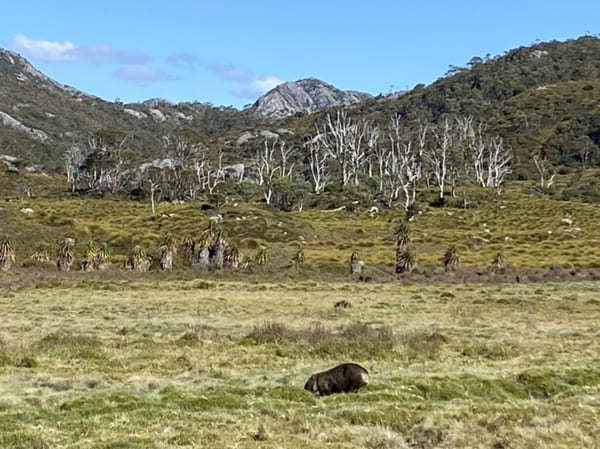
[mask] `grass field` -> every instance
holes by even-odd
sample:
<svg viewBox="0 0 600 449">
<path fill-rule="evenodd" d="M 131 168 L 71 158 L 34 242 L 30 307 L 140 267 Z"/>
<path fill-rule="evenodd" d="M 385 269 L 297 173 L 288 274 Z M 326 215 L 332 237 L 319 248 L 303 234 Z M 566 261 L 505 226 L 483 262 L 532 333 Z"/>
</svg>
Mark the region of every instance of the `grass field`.
<svg viewBox="0 0 600 449">
<path fill-rule="evenodd" d="M 597 283 L 587 282 L 553 284 L 451 285 L 293 282 L 277 284 L 192 280 L 185 281 L 101 282 L 83 275 L 66 282 L 0 293 L 0 447 L 7 449 L 78 448 L 247 448 L 270 447 L 301 448 L 596 448 L 600 446 L 600 301 Z M 357 393 L 317 398 L 301 388 L 310 374 L 351 359 L 370 370 L 371 383 Z M 336 301 L 347 300 L 351 308 L 334 308 Z"/>
<path fill-rule="evenodd" d="M 187 237 L 198 237 L 207 227 L 209 217 L 218 214 L 223 216 L 222 226 L 229 240 L 237 244 L 247 257 L 253 257 L 261 245 L 268 246 L 276 271 L 291 264 L 292 257 L 299 248 L 303 248 L 307 265 L 342 280 L 347 271 L 350 254 L 356 250 L 368 266 L 393 266 L 395 250 L 395 228 L 404 215 L 403 210 L 383 210 L 375 217 L 370 217 L 364 207 L 352 212 L 347 211 L 333 212 L 313 209 L 300 212 L 282 212 L 257 204 L 231 203 L 222 207 L 206 211 L 201 210 L 202 201 L 176 205 L 165 203 L 159 205 L 157 217 L 152 217 L 148 203 L 136 201 L 117 201 L 93 199 L 63 199 L 41 198 L 6 201 L 0 204 L 1 235 L 7 235 L 14 243 L 19 264 L 24 263 L 40 243 L 55 249 L 62 238 L 71 237 L 76 239 L 76 256 L 81 259 L 89 240 L 108 244 L 115 263 L 122 264 L 134 245 L 143 245 L 156 260 L 161 237 L 169 231 L 180 242 Z M 551 266 L 600 268 L 600 209 L 594 204 L 552 200 L 521 192 L 523 187 L 519 186 L 520 191 L 509 191 L 497 198 L 482 200 L 479 206 L 469 209 L 448 207 L 436 208 L 421 204 L 422 212 L 411 224 L 412 244 L 416 251 L 418 266 L 426 267 L 439 266 L 444 252 L 449 245 L 456 245 L 463 265 L 488 267 L 497 252 L 503 252 L 509 264 L 519 267 Z M 34 210 L 30 216 L 20 211 L 28 208 Z M 175 266 L 182 267 L 181 261 L 176 261 Z"/>
</svg>

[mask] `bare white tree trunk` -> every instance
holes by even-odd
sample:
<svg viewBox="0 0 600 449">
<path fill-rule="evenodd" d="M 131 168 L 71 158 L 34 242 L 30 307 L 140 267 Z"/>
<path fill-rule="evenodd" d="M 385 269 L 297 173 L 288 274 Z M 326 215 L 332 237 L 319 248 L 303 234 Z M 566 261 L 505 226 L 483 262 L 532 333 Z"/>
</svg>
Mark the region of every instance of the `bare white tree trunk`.
<svg viewBox="0 0 600 449">
<path fill-rule="evenodd" d="M 224 174 L 222 168 L 222 162 L 223 154 L 220 149 L 218 156 L 217 165 L 217 169 L 211 169 L 209 166 L 206 171 L 206 186 L 208 189 L 210 194 L 214 193 L 215 188 L 224 181 Z"/>
<path fill-rule="evenodd" d="M 452 147 L 453 139 L 451 126 L 447 118 L 441 128 L 433 129 L 434 141 L 424 156 L 428 162 L 435 179 L 437 185 L 439 189 L 439 198 L 443 201 L 444 195 L 444 189 L 447 181 L 448 173 L 448 161 Z"/>
<path fill-rule="evenodd" d="M 472 167 L 474 171 L 475 180 L 478 185 L 485 188 L 491 188 L 499 190 L 504 181 L 505 176 L 511 172 L 512 153 L 509 148 L 505 147 L 501 138 L 497 137 L 490 139 L 487 144 L 484 134 L 484 127 L 480 124 L 476 132 L 471 127 L 471 140 L 469 144 L 470 157 L 472 161 Z"/>
<path fill-rule="evenodd" d="M 149 180 L 150 186 L 151 197 L 151 201 L 152 215 L 154 216 L 156 215 L 155 206 L 155 193 L 157 186 L 157 185 L 153 180 Z"/>
<path fill-rule="evenodd" d="M 349 143 L 350 135 L 350 129 L 353 125 L 352 120 L 348 118 L 346 112 L 337 110 L 335 119 L 332 119 L 332 115 L 328 113 L 326 122 L 320 129 L 317 125 L 317 133 L 322 136 L 322 143 L 329 155 L 340 167 L 342 185 L 347 185 L 350 179 L 351 175 L 349 168 L 349 159 L 350 147 Z"/>
<path fill-rule="evenodd" d="M 555 172 L 553 167 L 551 163 L 545 159 L 540 159 L 537 155 L 533 157 L 534 163 L 538 172 L 540 179 L 540 186 L 542 189 L 546 189 L 552 186 L 554 182 Z"/>
<path fill-rule="evenodd" d="M 400 192 L 403 192 L 404 208 L 407 209 L 414 202 L 415 196 L 416 185 L 421 175 L 419 145 L 415 151 L 411 140 L 405 141 L 407 139 L 403 135 L 400 120 L 400 116 L 392 119 L 388 136 L 390 142 L 390 146 L 386 155 L 384 176 L 385 184 L 389 188 L 388 197 L 388 207 L 400 197 Z"/>
<path fill-rule="evenodd" d="M 367 154 L 363 145 L 363 141 L 368 133 L 370 125 L 367 121 L 362 121 L 351 126 L 350 129 L 348 142 L 349 146 L 350 166 L 350 171 L 354 178 L 354 185 L 359 186 L 359 177 L 361 169 L 367 158 Z"/>
<path fill-rule="evenodd" d="M 282 140 L 279 145 L 279 149 L 281 165 L 281 176 L 288 177 L 291 181 L 293 176 L 294 163 L 290 164 L 288 160 L 291 155 L 295 153 L 295 148 L 291 147 L 286 149 L 286 143 Z"/>
<path fill-rule="evenodd" d="M 275 174 L 281 170 L 281 166 L 276 166 L 275 153 L 278 142 L 278 139 L 272 139 L 272 143 L 269 143 L 269 139 L 265 138 L 263 150 L 257 152 L 257 168 L 258 178 L 263 182 L 258 185 L 264 185 L 264 197 L 267 204 L 270 205 L 273 193 L 273 181 Z M 285 144 L 281 143 L 280 146 Z"/>
<path fill-rule="evenodd" d="M 318 195 L 323 191 L 329 179 L 329 171 L 327 154 L 321 142 L 321 136 L 317 136 L 308 142 L 309 152 L 309 166 L 311 171 L 311 175 L 314 193 Z"/>
</svg>

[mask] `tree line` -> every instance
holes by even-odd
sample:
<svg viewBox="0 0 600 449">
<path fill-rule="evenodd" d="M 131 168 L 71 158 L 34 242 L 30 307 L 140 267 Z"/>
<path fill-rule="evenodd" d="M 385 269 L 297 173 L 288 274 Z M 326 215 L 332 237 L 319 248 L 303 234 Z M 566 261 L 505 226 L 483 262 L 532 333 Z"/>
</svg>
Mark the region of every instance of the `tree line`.
<svg viewBox="0 0 600 449">
<path fill-rule="evenodd" d="M 364 118 L 352 118 L 344 109 L 329 113 L 315 123 L 313 132 L 305 136 L 302 142 L 288 142 L 277 134 L 266 136 L 251 155 L 239 160 L 224 161 L 224 151 L 212 149 L 183 135 L 165 135 L 162 140 L 164 158 L 140 164 L 133 158 L 127 144 L 131 137 L 124 135 L 112 139 L 92 137 L 85 143 L 73 146 L 65 153 L 65 172 L 72 191 L 106 191 L 116 193 L 138 191 L 151 199 L 153 213 L 156 200 L 194 200 L 200 196 L 234 188 L 252 195 L 260 194 L 268 206 L 272 204 L 287 210 L 294 208 L 301 210 L 308 195 L 319 195 L 335 189 L 360 188 L 368 190 L 375 199 L 389 207 L 397 205 L 407 209 L 416 202 L 416 191 L 422 187 L 436 187 L 441 203 L 448 194 L 455 196 L 457 186 L 473 184 L 499 193 L 512 167 L 512 151 L 500 136 L 488 134 L 485 124 L 469 116 L 448 117 L 438 124 L 422 121 L 409 129 L 398 114 L 385 123 L 376 124 Z M 540 170 L 545 166 L 543 161 L 539 161 Z"/>
</svg>

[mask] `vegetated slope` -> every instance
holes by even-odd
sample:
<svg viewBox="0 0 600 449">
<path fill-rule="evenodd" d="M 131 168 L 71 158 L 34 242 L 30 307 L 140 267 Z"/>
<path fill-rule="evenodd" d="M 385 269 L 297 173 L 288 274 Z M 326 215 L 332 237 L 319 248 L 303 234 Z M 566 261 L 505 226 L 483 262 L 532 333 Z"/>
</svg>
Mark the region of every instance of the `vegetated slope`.
<svg viewBox="0 0 600 449">
<path fill-rule="evenodd" d="M 160 203 L 153 218 L 149 202 L 100 199 L 85 197 L 68 199 L 36 197 L 39 192 L 38 182 L 53 178 L 32 174 L 25 175 L 34 198 L 26 198 L 15 174 L 4 175 L 0 165 L 0 189 L 5 189 L 5 179 L 11 179 L 20 198 L 2 202 L 0 206 L 2 233 L 11 239 L 17 249 L 18 265 L 24 263 L 40 243 L 54 247 L 67 236 L 77 240 L 76 251 L 81 258 L 89 239 L 109 244 L 114 262 L 123 263 L 134 245 L 141 244 L 156 258 L 160 239 L 169 231 L 179 242 L 188 237 L 199 239 L 208 226 L 210 216 L 222 216 L 221 226 L 229 240 L 235 243 L 246 256 L 253 258 L 262 245 L 269 248 L 271 263 L 264 275 L 268 278 L 295 273 L 291 260 L 298 249 L 303 248 L 306 260 L 301 275 L 321 277 L 349 275 L 348 257 L 356 250 L 368 268 L 392 270 L 395 254 L 395 228 L 404 217 L 404 210 L 383 210 L 374 218 L 368 212 L 368 203 L 359 205 L 352 211 L 338 211 L 310 209 L 299 212 L 284 212 L 264 206 L 256 199 L 245 202 L 233 195 L 226 204 L 216 206 L 208 197 L 182 204 Z M 524 192 L 533 190 L 531 182 L 516 182 L 508 185 L 502 195 L 497 198 L 477 189 L 469 193 L 472 208 L 453 207 L 437 208 L 423 205 L 436 194 L 423 192 L 419 196 L 422 212 L 410 225 L 412 242 L 419 267 L 441 267 L 442 256 L 449 245 L 457 245 L 462 265 L 487 268 L 496 254 L 502 252 L 509 263 L 517 267 L 547 267 L 551 265 L 600 268 L 600 255 L 597 250 L 600 240 L 599 228 L 600 212 L 595 205 L 553 200 Z M 557 186 L 568 185 L 570 176 L 558 176 Z M 60 185 L 49 183 L 46 189 L 60 189 Z M 177 261 L 176 269 L 183 267 L 182 261 Z"/>
<path fill-rule="evenodd" d="M 532 167 L 528 165 L 533 154 L 541 154 L 555 164 L 577 165 L 581 163 L 580 153 L 582 145 L 588 147 L 590 152 L 588 164 L 600 165 L 600 39 L 593 37 L 582 37 L 575 40 L 541 43 L 512 50 L 501 56 L 471 59 L 467 67 L 455 67 L 444 77 L 426 87 L 421 85 L 395 100 L 379 98 L 367 101 L 354 108 L 356 114 L 362 114 L 381 121 L 394 114 L 402 115 L 408 124 L 422 119 L 436 121 L 454 115 L 471 115 L 478 120 L 489 124 L 488 133 L 501 135 L 517 154 L 523 167 L 522 173 L 532 175 Z"/>
<path fill-rule="evenodd" d="M 407 133 L 418 120 L 437 121 L 451 115 L 473 115 L 477 120 L 488 123 L 488 134 L 500 134 L 516 153 L 514 176 L 535 177 L 535 170 L 530 162 L 532 154 L 539 153 L 555 164 L 582 165 L 581 148 L 587 152 L 586 165 L 600 165 L 600 127 L 598 123 L 600 91 L 600 39 L 589 36 L 570 41 L 541 43 L 512 50 L 501 56 L 471 59 L 466 67 L 455 67 L 444 77 L 428 86 L 420 85 L 397 98 L 377 97 L 346 106 L 351 114 L 364 116 L 381 126 L 398 113 L 403 117 Z M 163 135 L 176 132 L 185 134 L 215 151 L 222 149 L 227 163 L 247 161 L 261 143 L 263 135 L 276 132 L 291 145 L 301 146 L 303 135 L 315 133 L 315 123 L 321 122 L 329 109 L 314 113 L 300 112 L 280 120 L 273 120 L 255 113 L 261 101 L 265 103 L 269 95 L 260 100 L 255 107 L 243 111 L 197 103 L 172 104 L 159 100 L 130 105 L 107 102 L 60 85 L 37 72 L 24 59 L 13 53 L 2 51 L 0 55 L 0 112 L 5 113 L 0 118 L 0 154 L 10 154 L 42 164 L 47 168 L 62 169 L 64 149 L 75 141 L 86 141 L 88 136 L 99 131 L 109 135 L 130 135 L 128 144 L 141 162 L 165 155 L 160 141 Z M 308 111 L 328 104 L 311 99 L 305 106 Z M 36 131 L 44 132 L 48 139 L 35 138 Z M 249 144 L 245 136 L 260 137 Z M 314 79 L 307 84 L 320 85 Z M 278 93 L 280 104 L 286 103 Z"/>
<path fill-rule="evenodd" d="M 126 105 L 108 102 L 62 85 L 39 72 L 26 60 L 15 53 L 0 49 L 0 154 L 7 154 L 39 164 L 49 170 L 62 169 L 64 149 L 74 144 L 85 144 L 90 136 L 96 134 L 129 136 L 127 145 L 135 151 L 139 160 L 147 160 L 162 154 L 161 139 L 163 135 L 179 130 L 193 135 L 195 139 L 216 145 L 216 141 L 230 130 L 237 127 L 241 129 L 248 122 L 256 122 L 251 113 L 238 111 L 227 107 L 216 107 L 200 103 L 185 103 L 174 105 L 164 101 Z"/>
<path fill-rule="evenodd" d="M 260 114 L 271 117 L 280 118 L 292 115 L 301 112 L 316 112 L 327 108 L 348 106 L 372 98 L 369 94 L 353 91 L 342 91 L 329 84 L 314 78 L 300 80 L 281 84 L 268 92 L 256 101 L 253 107 Z"/>
</svg>

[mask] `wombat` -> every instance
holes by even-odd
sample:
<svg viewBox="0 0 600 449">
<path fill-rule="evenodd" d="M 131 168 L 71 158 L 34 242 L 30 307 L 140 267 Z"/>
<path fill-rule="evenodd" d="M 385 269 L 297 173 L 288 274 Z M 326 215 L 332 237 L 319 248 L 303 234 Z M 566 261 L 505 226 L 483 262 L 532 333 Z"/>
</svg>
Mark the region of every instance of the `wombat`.
<svg viewBox="0 0 600 449">
<path fill-rule="evenodd" d="M 368 384 L 368 371 L 360 365 L 353 363 L 343 363 L 327 371 L 314 374 L 309 378 L 304 387 L 304 389 L 323 396 L 343 392 L 354 392 L 364 385 Z"/>
</svg>

